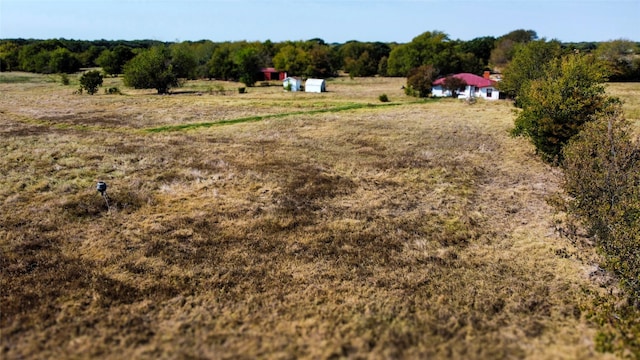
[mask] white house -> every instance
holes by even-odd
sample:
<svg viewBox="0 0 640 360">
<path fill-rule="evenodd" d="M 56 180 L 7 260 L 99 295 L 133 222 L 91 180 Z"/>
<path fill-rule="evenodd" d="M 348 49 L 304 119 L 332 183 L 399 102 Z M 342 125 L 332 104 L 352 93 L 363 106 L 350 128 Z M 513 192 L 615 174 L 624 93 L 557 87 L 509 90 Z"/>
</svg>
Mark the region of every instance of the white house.
<svg viewBox="0 0 640 360">
<path fill-rule="evenodd" d="M 323 79 L 308 79 L 305 84 L 305 91 L 308 92 L 313 92 L 318 93 L 327 91 L 326 90 L 326 81 Z"/>
<path fill-rule="evenodd" d="M 285 90 L 288 90 L 294 92 L 300 91 L 302 85 L 302 81 L 300 79 L 292 77 L 286 77 L 283 81 L 283 86 Z"/>
<path fill-rule="evenodd" d="M 464 80 L 467 85 L 466 86 L 463 91 L 459 91 L 457 94 L 459 99 L 466 99 L 474 97 L 477 98 L 482 98 L 490 100 L 495 100 L 499 99 L 499 92 L 496 86 L 496 81 L 489 79 L 489 78 L 476 75 L 469 73 L 459 73 L 451 76 Z M 432 92 L 432 96 L 439 97 L 452 96 L 451 91 L 443 89 L 445 78 L 440 78 L 433 82 Z"/>
</svg>

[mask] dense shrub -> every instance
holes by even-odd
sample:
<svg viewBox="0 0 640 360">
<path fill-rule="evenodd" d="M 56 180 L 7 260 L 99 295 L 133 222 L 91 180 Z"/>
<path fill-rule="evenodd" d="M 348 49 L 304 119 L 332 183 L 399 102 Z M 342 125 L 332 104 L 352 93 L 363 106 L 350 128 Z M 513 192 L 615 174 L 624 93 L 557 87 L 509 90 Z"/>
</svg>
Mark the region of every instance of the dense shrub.
<svg viewBox="0 0 640 360">
<path fill-rule="evenodd" d="M 105 94 L 112 95 L 123 95 L 118 87 L 111 87 L 107 89 L 105 89 Z"/>
<path fill-rule="evenodd" d="M 427 97 L 431 93 L 432 87 L 432 83 L 436 75 L 436 71 L 433 66 L 429 65 L 423 65 L 418 67 L 411 70 L 407 78 L 407 87 L 405 92 L 410 95 L 421 97 Z"/>
<path fill-rule="evenodd" d="M 640 144 L 632 141 L 630 135 L 630 123 L 623 118 L 620 111 L 616 109 L 586 125 L 583 131 L 570 142 L 564 150 L 565 191 L 571 196 L 569 210 L 583 221 L 596 239 L 598 248 L 605 257 L 605 266 L 620 278 L 625 288 L 633 294 L 636 301 L 636 306 L 640 306 L 640 235 L 640 155 Z"/>
<path fill-rule="evenodd" d="M 101 86 L 103 82 L 103 78 L 100 72 L 95 70 L 84 73 L 81 77 L 79 81 L 80 81 L 81 88 L 91 95 L 95 94 L 99 86 Z"/>
</svg>

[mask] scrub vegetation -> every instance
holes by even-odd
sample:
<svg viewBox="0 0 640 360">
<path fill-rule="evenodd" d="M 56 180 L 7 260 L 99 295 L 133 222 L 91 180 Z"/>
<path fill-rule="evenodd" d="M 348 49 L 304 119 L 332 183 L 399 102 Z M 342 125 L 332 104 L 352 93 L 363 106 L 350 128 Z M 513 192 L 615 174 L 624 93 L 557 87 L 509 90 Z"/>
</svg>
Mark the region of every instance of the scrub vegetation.
<svg viewBox="0 0 640 360">
<path fill-rule="evenodd" d="M 528 140 L 510 136 L 515 117 L 511 103 L 479 101 L 472 105 L 453 99 L 417 100 L 404 94 L 405 78 L 338 78 L 329 80 L 327 94 L 287 93 L 280 87 L 252 87 L 244 94 L 220 89 L 237 89 L 238 82 L 186 81 L 181 92 L 167 95 L 124 87 L 121 78 L 104 78 L 105 88 L 118 88 L 123 95 L 73 95 L 79 80 L 71 74 L 69 87 L 50 81 L 46 75 L 2 73 L 0 77 L 0 305 L 0 350 L 3 358 L 467 358 L 529 358 L 533 359 L 638 357 L 636 346 L 619 338 L 639 335 L 619 332 L 614 320 L 638 321 L 616 312 L 627 299 L 614 278 L 598 266 L 601 260 L 585 231 L 567 229 L 566 215 L 549 204 L 561 193 L 562 171 L 540 160 Z M 638 84 L 608 85 L 607 91 L 622 98 L 627 119 L 638 125 Z M 109 206 L 95 189 L 98 179 L 107 182 Z M 380 103 L 378 94 L 387 94 L 390 102 Z"/>
</svg>

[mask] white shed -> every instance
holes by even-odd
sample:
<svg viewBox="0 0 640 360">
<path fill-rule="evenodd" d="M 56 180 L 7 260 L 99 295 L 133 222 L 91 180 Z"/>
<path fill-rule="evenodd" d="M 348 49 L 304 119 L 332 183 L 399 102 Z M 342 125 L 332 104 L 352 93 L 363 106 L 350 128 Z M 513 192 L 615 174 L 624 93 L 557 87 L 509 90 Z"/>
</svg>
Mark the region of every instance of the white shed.
<svg viewBox="0 0 640 360">
<path fill-rule="evenodd" d="M 308 79 L 305 84 L 305 91 L 308 92 L 313 92 L 318 93 L 327 91 L 326 90 L 326 81 L 323 79 Z"/>
<path fill-rule="evenodd" d="M 292 77 L 288 77 L 283 80 L 283 86 L 285 90 L 287 90 L 295 92 L 300 91 L 302 85 L 302 81 L 300 79 Z"/>
</svg>

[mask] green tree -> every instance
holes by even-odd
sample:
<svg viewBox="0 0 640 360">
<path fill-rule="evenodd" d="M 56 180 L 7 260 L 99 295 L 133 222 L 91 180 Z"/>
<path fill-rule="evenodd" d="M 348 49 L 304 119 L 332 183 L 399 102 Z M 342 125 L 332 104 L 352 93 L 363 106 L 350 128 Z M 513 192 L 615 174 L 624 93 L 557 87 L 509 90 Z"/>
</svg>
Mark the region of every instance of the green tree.
<svg viewBox="0 0 640 360">
<path fill-rule="evenodd" d="M 527 87 L 522 90 L 519 99 L 522 109 L 515 120 L 514 135 L 520 135 L 528 137 L 544 160 L 551 162 L 561 161 L 562 154 L 561 150 L 568 140 L 579 132 L 585 123 L 592 120 L 596 114 L 607 107 L 610 99 L 605 96 L 604 82 L 606 79 L 604 66 L 591 56 L 585 56 L 577 54 L 572 54 L 548 63 L 542 78 L 530 81 Z"/>
<path fill-rule="evenodd" d="M 159 95 L 168 93 L 171 87 L 175 87 L 180 85 L 178 78 L 174 72 L 171 62 L 171 56 L 170 52 L 164 45 L 153 47 L 140 53 L 125 65 L 124 70 L 124 81 L 125 85 L 140 89 L 156 89 Z"/>
<path fill-rule="evenodd" d="M 47 71 L 48 67 L 49 57 L 49 53 L 44 49 L 37 42 L 32 44 L 28 44 L 21 47 L 18 54 L 19 69 L 23 71 L 30 72 L 43 72 Z"/>
<path fill-rule="evenodd" d="M 235 72 L 235 66 L 232 58 L 232 54 L 234 50 L 232 43 L 222 43 L 213 52 L 212 56 L 207 63 L 208 73 L 209 78 L 213 78 L 223 80 L 234 80 L 238 78 Z"/>
<path fill-rule="evenodd" d="M 408 94 L 413 95 L 420 97 L 427 97 L 431 92 L 432 88 L 432 84 L 436 76 L 436 72 L 432 65 L 423 65 L 418 67 L 411 70 L 407 79 L 407 86 L 406 91 Z"/>
<path fill-rule="evenodd" d="M 10 41 L 4 41 L 0 43 L 0 71 L 11 71 L 19 69 L 19 52 L 20 48 L 18 44 Z"/>
<path fill-rule="evenodd" d="M 516 100 L 517 107 L 520 103 L 518 98 L 522 89 L 527 87 L 530 81 L 542 78 L 545 74 L 545 67 L 551 61 L 561 56 L 562 52 L 560 43 L 556 41 L 547 42 L 545 39 L 539 40 L 517 45 L 513 58 L 507 67 L 503 70 L 503 79 L 498 85 L 501 92 Z"/>
<path fill-rule="evenodd" d="M 273 58 L 273 63 L 275 68 L 281 71 L 285 71 L 291 75 L 302 75 L 309 65 L 310 63 L 310 58 L 308 53 L 304 49 L 299 46 L 297 46 L 293 43 L 288 43 L 280 48 L 280 49 Z"/>
<path fill-rule="evenodd" d="M 96 60 L 97 65 L 101 66 L 103 70 L 106 74 L 116 76 L 122 73 L 124 68 L 125 64 L 135 56 L 133 50 L 129 47 L 122 45 L 118 45 L 112 50 L 106 50 L 101 53 Z"/>
<path fill-rule="evenodd" d="M 418 58 L 418 51 L 413 47 L 408 44 L 405 44 L 394 47 L 392 50 L 387 61 L 387 76 L 407 76 L 411 70 L 419 66 L 417 58 Z"/>
<path fill-rule="evenodd" d="M 595 51 L 596 56 L 607 64 L 610 74 L 610 81 L 640 81 L 640 50 L 637 44 L 631 41 L 622 39 L 607 42 L 600 43 Z"/>
<path fill-rule="evenodd" d="M 314 44 L 308 52 L 309 56 L 309 63 L 303 75 L 310 77 L 327 78 L 336 75 L 335 66 L 336 60 L 332 50 L 328 45 L 317 43 L 319 44 Z"/>
<path fill-rule="evenodd" d="M 483 67 L 487 66 L 496 42 L 496 38 L 490 36 L 475 38 L 462 44 L 462 52 L 468 53 L 472 53 L 481 63 Z"/>
<path fill-rule="evenodd" d="M 378 74 L 382 76 L 387 76 L 388 74 L 388 57 L 385 56 L 381 58 L 378 64 Z"/>
<path fill-rule="evenodd" d="M 97 91 L 99 86 L 101 86 L 103 82 L 103 78 L 101 73 L 96 70 L 86 72 L 80 77 L 79 81 L 82 89 L 91 95 L 95 94 Z"/>
<path fill-rule="evenodd" d="M 92 45 L 85 50 L 77 54 L 78 58 L 81 62 L 83 67 L 92 67 L 99 66 L 96 61 L 96 60 L 100 55 L 103 51 L 107 49 L 105 46 L 100 46 Z"/>
<path fill-rule="evenodd" d="M 170 49 L 171 49 L 172 64 L 174 72 L 178 78 L 195 79 L 196 75 L 196 69 L 198 65 L 198 61 L 195 53 L 190 44 L 186 42 L 177 44 L 173 44 Z"/>
<path fill-rule="evenodd" d="M 251 46 L 246 46 L 234 54 L 233 61 L 238 73 L 240 81 L 249 87 L 253 86 L 258 79 L 261 65 L 260 60 L 259 53 L 255 47 Z"/>
<path fill-rule="evenodd" d="M 388 61 L 388 67 L 387 71 L 390 76 L 407 76 L 409 71 L 422 65 L 432 64 L 437 73 L 448 73 L 456 70 L 451 65 L 451 58 L 455 51 L 453 49 L 455 43 L 451 42 L 445 33 L 437 31 L 426 32 L 414 38 L 410 43 L 398 46 L 391 50 Z"/>
<path fill-rule="evenodd" d="M 209 69 L 207 63 L 211 58 L 217 45 L 209 40 L 202 40 L 195 43 L 191 46 L 195 58 L 197 62 L 197 65 L 195 71 L 195 76 L 198 78 L 209 78 Z"/>
<path fill-rule="evenodd" d="M 73 73 L 79 70 L 81 66 L 81 62 L 78 60 L 77 56 L 70 51 L 65 48 L 57 48 L 49 53 L 49 63 L 47 71 L 53 73 Z"/>
<path fill-rule="evenodd" d="M 537 39 L 536 31 L 519 29 L 511 32 L 502 36 L 496 41 L 495 46 L 491 53 L 489 62 L 492 67 L 500 69 L 504 68 L 511 60 L 514 56 L 517 44 L 523 44 Z"/>
<path fill-rule="evenodd" d="M 342 61 L 342 67 L 351 77 L 372 76 L 378 73 L 380 63 L 381 59 L 389 55 L 390 50 L 388 45 L 380 43 L 363 43 L 356 41 L 351 41 L 339 47 L 338 53 Z"/>
</svg>

